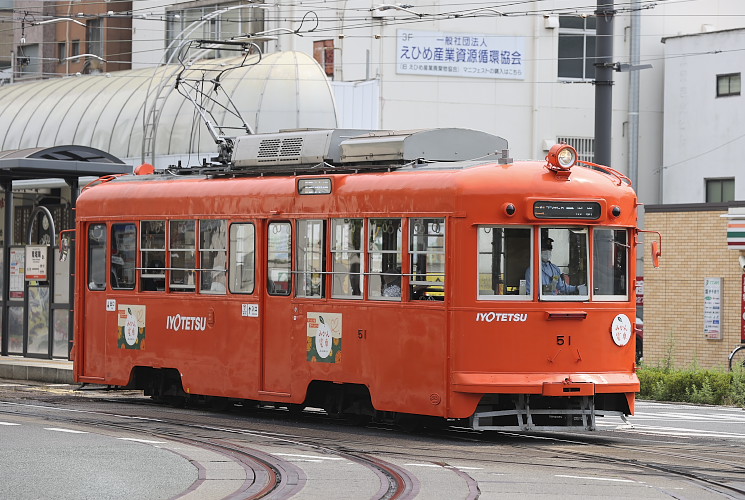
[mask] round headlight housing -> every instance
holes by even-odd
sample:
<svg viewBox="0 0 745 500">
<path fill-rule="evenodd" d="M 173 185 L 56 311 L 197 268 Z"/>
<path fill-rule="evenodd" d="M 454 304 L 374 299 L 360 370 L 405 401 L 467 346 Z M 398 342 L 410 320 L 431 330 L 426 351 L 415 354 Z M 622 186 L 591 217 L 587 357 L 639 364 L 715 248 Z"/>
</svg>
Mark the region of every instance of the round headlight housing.
<svg viewBox="0 0 745 500">
<path fill-rule="evenodd" d="M 551 169 L 556 170 L 569 170 L 577 161 L 577 152 L 572 146 L 565 144 L 555 144 L 550 150 L 546 158 Z"/>
</svg>

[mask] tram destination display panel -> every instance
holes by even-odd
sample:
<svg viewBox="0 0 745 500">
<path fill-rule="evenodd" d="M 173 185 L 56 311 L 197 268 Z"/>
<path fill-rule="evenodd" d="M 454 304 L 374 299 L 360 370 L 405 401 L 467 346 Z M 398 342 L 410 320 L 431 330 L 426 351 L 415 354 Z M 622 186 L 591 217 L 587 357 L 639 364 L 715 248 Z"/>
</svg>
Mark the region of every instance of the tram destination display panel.
<svg viewBox="0 0 745 500">
<path fill-rule="evenodd" d="M 555 201 L 536 201 L 533 208 L 534 216 L 539 219 L 580 219 L 595 220 L 600 218 L 601 212 L 601 207 L 599 202 Z"/>
</svg>

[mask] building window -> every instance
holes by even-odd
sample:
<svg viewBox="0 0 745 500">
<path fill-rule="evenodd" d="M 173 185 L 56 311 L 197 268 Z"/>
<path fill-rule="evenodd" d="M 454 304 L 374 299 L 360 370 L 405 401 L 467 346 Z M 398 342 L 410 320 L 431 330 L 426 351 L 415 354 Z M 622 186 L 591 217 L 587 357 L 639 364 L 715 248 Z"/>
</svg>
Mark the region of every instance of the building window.
<svg viewBox="0 0 745 500">
<path fill-rule="evenodd" d="M 58 58 L 59 62 L 64 62 L 64 61 L 67 56 L 66 52 L 67 50 L 67 46 L 66 42 L 59 42 L 57 52 L 58 50 Z"/>
<path fill-rule="evenodd" d="M 564 79 L 579 79 L 588 80 L 596 78 L 594 65 L 596 36 L 596 17 L 559 16 L 559 25 L 558 68 L 558 77 Z"/>
<path fill-rule="evenodd" d="M 706 203 L 721 203 L 734 201 L 735 197 L 735 183 L 734 178 L 727 178 L 723 179 L 705 179 L 706 189 Z"/>
<path fill-rule="evenodd" d="M 70 57 L 72 57 L 80 55 L 80 40 L 72 40 L 70 50 Z"/>
<path fill-rule="evenodd" d="M 730 74 L 717 75 L 717 97 L 732 96 L 739 96 L 741 92 L 741 73 L 732 73 Z"/>
<path fill-rule="evenodd" d="M 313 42 L 313 57 L 321 66 L 328 77 L 333 79 L 334 73 L 334 40 L 319 40 Z"/>
<path fill-rule="evenodd" d="M 579 161 L 594 162 L 594 138 L 572 137 L 558 137 L 556 142 L 568 144 L 573 147 L 577 152 Z"/>
<path fill-rule="evenodd" d="M 104 58 L 104 48 L 103 25 L 101 17 L 88 21 L 86 26 L 87 48 L 87 53 L 99 56 Z"/>
<path fill-rule="evenodd" d="M 263 2 L 255 2 L 251 4 L 245 4 L 245 8 L 234 8 L 226 11 L 220 16 L 209 20 L 195 29 L 191 25 L 216 11 L 240 5 L 239 1 L 231 1 L 227 2 L 215 2 L 207 5 L 190 8 L 181 8 L 167 11 L 166 20 L 166 44 L 168 48 L 168 56 L 172 56 L 182 41 L 206 39 L 211 40 L 229 40 L 245 34 L 253 34 L 264 31 L 264 9 L 259 7 Z M 236 52 L 215 50 L 203 58 L 214 58 L 234 56 Z M 264 42 L 257 42 L 263 52 L 265 48 Z M 174 41 L 176 42 L 173 47 L 169 47 Z"/>
</svg>

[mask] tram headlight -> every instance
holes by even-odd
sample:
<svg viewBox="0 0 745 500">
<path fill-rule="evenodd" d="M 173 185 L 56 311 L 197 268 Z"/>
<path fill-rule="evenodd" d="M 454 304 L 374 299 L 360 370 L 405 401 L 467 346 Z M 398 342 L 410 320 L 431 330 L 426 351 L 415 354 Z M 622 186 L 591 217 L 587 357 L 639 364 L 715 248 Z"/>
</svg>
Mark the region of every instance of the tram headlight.
<svg viewBox="0 0 745 500">
<path fill-rule="evenodd" d="M 549 168 L 556 170 L 568 170 L 577 162 L 577 152 L 572 146 L 565 144 L 555 144 L 550 150 L 546 158 L 549 164 Z"/>
</svg>

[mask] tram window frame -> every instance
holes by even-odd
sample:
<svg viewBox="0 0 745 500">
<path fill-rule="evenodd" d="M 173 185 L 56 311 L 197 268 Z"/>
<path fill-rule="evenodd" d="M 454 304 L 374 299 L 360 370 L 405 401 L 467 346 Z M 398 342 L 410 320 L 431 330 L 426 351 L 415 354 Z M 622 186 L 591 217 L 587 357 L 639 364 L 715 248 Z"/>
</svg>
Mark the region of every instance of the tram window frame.
<svg viewBox="0 0 745 500">
<path fill-rule="evenodd" d="M 140 291 L 165 291 L 166 287 L 166 220 L 144 220 L 140 222 Z"/>
<path fill-rule="evenodd" d="M 589 293 L 591 269 L 590 250 L 590 235 L 589 226 L 542 226 L 537 228 L 536 232 L 538 239 L 538 272 L 530 271 L 531 282 L 538 276 L 541 285 L 538 296 L 541 301 L 586 301 L 590 299 Z M 552 256 L 550 262 L 562 271 L 560 279 L 569 280 L 567 284 L 573 287 L 584 285 L 587 289 L 586 294 L 579 294 L 579 289 L 569 294 L 554 293 L 553 286 L 543 284 L 543 271 L 540 257 L 542 251 L 549 248 L 545 247 L 545 242 L 544 234 L 548 234 L 551 241 Z M 573 235 L 575 239 L 580 235 L 584 235 L 584 245 L 579 241 L 571 242 Z M 557 253 L 559 258 L 555 258 L 557 254 L 553 252 L 557 248 L 562 251 Z M 567 238 L 562 237 L 562 231 L 566 232 Z M 584 264 L 584 277 L 580 274 Z M 532 293 L 534 287 L 529 287 Z"/>
<path fill-rule="evenodd" d="M 296 278 L 296 296 L 303 298 L 326 298 L 326 221 L 321 219 L 303 219 L 296 222 L 296 270 L 294 274 Z"/>
<path fill-rule="evenodd" d="M 418 217 L 409 219 L 409 247 L 410 271 L 409 290 L 411 299 L 444 301 L 446 296 L 446 248 L 447 219 L 435 217 Z M 441 269 L 430 271 L 433 266 Z M 435 277 L 431 280 L 427 277 Z"/>
<path fill-rule="evenodd" d="M 630 240 L 628 228 L 600 227 L 594 227 L 592 233 L 592 242 L 593 246 L 592 273 L 593 299 L 599 301 L 628 301 L 630 286 Z M 612 280 L 612 290 L 608 294 L 607 284 L 609 279 Z M 603 248 L 602 242 L 611 243 Z M 611 235 L 604 236 L 604 232 L 611 232 Z M 612 245 L 611 253 L 607 253 L 610 246 Z M 611 275 L 606 271 L 611 269 Z"/>
<path fill-rule="evenodd" d="M 106 256 L 108 241 L 108 229 L 106 223 L 92 223 L 88 228 L 88 233 L 87 237 L 88 243 L 88 261 L 87 265 L 88 281 L 88 289 L 92 291 L 101 291 L 106 290 L 108 280 L 106 271 L 107 265 L 107 260 Z M 96 245 L 91 244 L 96 241 Z"/>
<path fill-rule="evenodd" d="M 527 280 L 525 276 L 525 270 L 531 267 L 531 257 L 534 253 L 533 232 L 530 226 L 513 226 L 477 225 L 477 300 L 532 300 L 532 294 L 528 292 Z"/>
<path fill-rule="evenodd" d="M 135 289 L 136 279 L 137 239 L 138 232 L 136 224 L 132 222 L 125 222 L 121 223 L 112 223 L 110 229 L 110 285 L 112 290 L 131 290 Z"/>
<path fill-rule="evenodd" d="M 169 277 L 168 281 L 169 291 L 178 292 L 196 292 L 197 249 L 196 230 L 196 219 L 178 219 L 169 221 L 168 228 L 168 265 Z M 174 262 L 175 258 L 179 261 Z M 184 253 L 183 257 L 180 252 Z"/>
<path fill-rule="evenodd" d="M 268 224 L 267 237 L 267 290 L 269 295 L 278 296 L 290 296 L 292 292 L 292 224 L 288 221 L 273 221 Z M 286 283 L 286 289 L 277 287 L 277 283 Z"/>
<path fill-rule="evenodd" d="M 227 219 L 199 219 L 199 294 L 223 295 L 227 294 Z"/>
<path fill-rule="evenodd" d="M 338 218 L 331 220 L 331 240 L 332 282 L 332 298 L 358 300 L 364 299 L 365 281 L 364 256 L 365 218 Z M 360 269 L 354 270 L 355 265 Z"/>
<path fill-rule="evenodd" d="M 256 274 L 256 226 L 252 223 L 242 223 L 230 223 L 229 234 L 229 264 L 228 268 L 229 288 L 230 292 L 234 294 L 253 294 L 255 290 Z M 246 230 L 245 234 L 240 234 Z"/>
<path fill-rule="evenodd" d="M 368 267 L 369 271 L 368 288 L 368 296 L 369 300 L 402 301 L 403 277 L 402 271 L 403 257 L 403 218 L 369 218 L 368 223 Z M 395 233 L 395 237 L 391 237 Z"/>
</svg>

